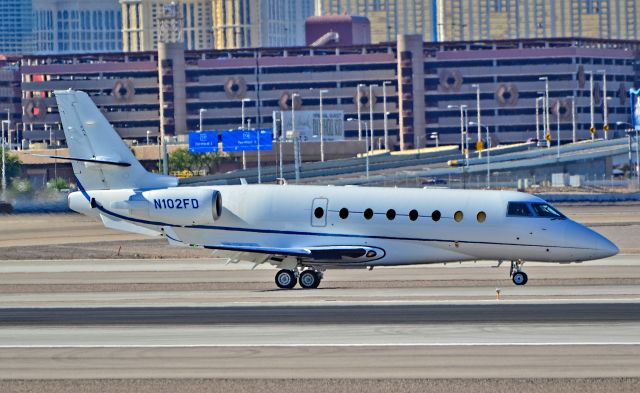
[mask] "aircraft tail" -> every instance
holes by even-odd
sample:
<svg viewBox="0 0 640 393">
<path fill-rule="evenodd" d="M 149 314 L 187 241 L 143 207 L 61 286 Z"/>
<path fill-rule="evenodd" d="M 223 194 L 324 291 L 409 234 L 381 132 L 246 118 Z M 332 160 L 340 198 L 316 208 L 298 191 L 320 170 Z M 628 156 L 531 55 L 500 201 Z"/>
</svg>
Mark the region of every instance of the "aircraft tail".
<svg viewBox="0 0 640 393">
<path fill-rule="evenodd" d="M 172 187 L 177 185 L 176 177 L 154 174 L 146 171 L 91 99 L 85 92 L 70 90 L 54 91 L 67 144 L 69 148 L 69 157 L 56 157 L 71 160 L 74 172 L 81 186 L 88 190 L 132 188 L 136 189 Z"/>
</svg>

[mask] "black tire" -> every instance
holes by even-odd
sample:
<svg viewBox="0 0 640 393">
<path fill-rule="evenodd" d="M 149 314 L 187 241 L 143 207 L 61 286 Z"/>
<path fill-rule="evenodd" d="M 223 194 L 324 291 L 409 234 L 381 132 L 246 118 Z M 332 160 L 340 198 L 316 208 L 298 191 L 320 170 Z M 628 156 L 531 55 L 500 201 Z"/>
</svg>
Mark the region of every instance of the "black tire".
<svg viewBox="0 0 640 393">
<path fill-rule="evenodd" d="M 513 274 L 512 280 L 514 284 L 519 286 L 524 285 L 528 282 L 528 277 L 526 273 L 522 272 L 517 272 Z"/>
<path fill-rule="evenodd" d="M 275 278 L 275 282 L 278 287 L 282 289 L 292 289 L 297 283 L 297 279 L 293 271 L 285 269 L 282 269 L 276 273 Z"/>
<path fill-rule="evenodd" d="M 300 275 L 299 283 L 302 288 L 309 289 L 316 289 L 319 285 L 321 280 L 320 276 L 316 271 L 312 270 L 304 270 Z"/>
</svg>

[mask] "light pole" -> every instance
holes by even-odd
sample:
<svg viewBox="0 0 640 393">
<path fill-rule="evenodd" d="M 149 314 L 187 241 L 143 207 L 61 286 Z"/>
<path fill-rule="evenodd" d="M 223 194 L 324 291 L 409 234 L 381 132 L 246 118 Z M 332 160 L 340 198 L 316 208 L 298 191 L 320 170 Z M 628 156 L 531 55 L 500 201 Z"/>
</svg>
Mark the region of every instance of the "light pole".
<svg viewBox="0 0 640 393">
<path fill-rule="evenodd" d="M 198 131 L 202 132 L 202 114 L 207 111 L 205 108 L 200 108 L 200 111 L 199 109 L 198 113 L 200 120 L 200 128 L 199 126 Z M 149 142 L 146 143 L 149 144 Z"/>
<path fill-rule="evenodd" d="M 640 142 L 638 136 L 638 128 L 634 126 L 630 123 L 618 121 L 616 123 L 617 126 L 624 125 L 629 125 L 630 127 L 627 133 L 629 140 L 629 165 L 630 171 L 632 166 L 631 139 L 631 131 L 634 131 L 635 135 L 636 143 L 636 165 L 634 166 L 634 170 L 636 175 L 638 188 L 640 188 Z"/>
<path fill-rule="evenodd" d="M 0 199 L 4 199 L 6 187 L 6 169 L 5 146 L 5 124 L 9 124 L 8 120 L 3 120 L 1 125 L 2 131 L 2 137 L 0 141 L 2 146 L 1 145 L 2 155 L 2 165 L 1 182 L 2 192 L 0 195 Z"/>
<path fill-rule="evenodd" d="M 464 105 L 457 106 L 459 105 L 448 105 L 447 107 L 448 109 L 452 109 L 459 108 L 460 110 L 460 128 L 461 148 L 461 153 L 466 157 L 465 141 L 466 137 L 465 126 L 465 112 L 467 108 L 467 105 L 462 104 Z"/>
<path fill-rule="evenodd" d="M 595 131 L 596 133 L 595 124 L 595 119 L 594 96 L 594 78 L 593 71 L 589 71 L 590 77 L 590 129 L 591 137 L 592 141 L 595 141 Z"/>
<path fill-rule="evenodd" d="M 572 143 L 576 143 L 576 138 L 577 128 L 576 123 L 575 102 L 575 96 L 567 96 L 567 98 L 571 99 L 571 106 L 572 126 Z"/>
<path fill-rule="evenodd" d="M 545 97 L 543 108 L 543 120 L 545 124 L 544 127 L 545 131 L 545 139 L 548 133 L 550 136 L 550 129 L 549 106 L 549 81 L 547 75 L 538 79 L 545 82 L 544 98 Z M 547 140 L 547 147 L 550 147 L 550 140 Z"/>
<path fill-rule="evenodd" d="M 477 149 L 478 148 L 482 140 L 481 129 L 480 123 L 481 125 L 481 117 L 480 94 L 480 85 L 478 84 L 471 84 L 472 88 L 476 88 L 476 103 L 477 117 L 477 121 L 474 123 L 478 124 L 477 131 L 477 145 L 476 149 L 478 150 L 479 154 L 479 157 L 482 157 L 482 149 Z M 471 124 L 471 122 L 468 123 Z"/>
<path fill-rule="evenodd" d="M 370 85 L 369 86 L 369 97 L 368 101 L 369 107 L 369 121 L 370 143 L 369 145 L 372 152 L 374 149 L 374 139 L 373 141 L 374 136 L 373 115 L 373 105 L 374 107 L 373 98 L 373 88 L 378 86 L 374 84 Z"/>
<path fill-rule="evenodd" d="M 489 133 L 489 128 L 486 126 L 479 123 L 473 122 L 469 122 L 470 125 L 477 125 L 480 127 L 484 128 L 486 132 L 487 146 L 486 164 L 487 170 L 486 181 L 487 185 L 487 189 L 490 189 L 490 155 L 491 141 Z"/>
<path fill-rule="evenodd" d="M 357 109 L 358 131 L 358 140 L 362 140 L 362 132 L 361 111 L 361 89 L 365 87 L 365 85 L 363 84 L 358 84 L 356 89 Z"/>
<path fill-rule="evenodd" d="M 537 143 L 538 147 L 541 139 L 540 136 L 540 131 L 539 110 L 539 103 L 541 100 L 544 101 L 544 97 L 537 97 L 535 101 L 535 107 L 536 127 L 536 135 Z"/>
<path fill-rule="evenodd" d="M 369 146 L 368 131 L 366 122 L 362 122 L 360 119 L 359 123 L 360 122 L 364 124 L 365 132 L 365 141 L 366 149 L 365 160 L 365 164 L 366 178 L 369 179 Z M 356 121 L 358 120 L 353 118 L 349 118 L 346 120 L 350 122 L 352 121 Z"/>
<path fill-rule="evenodd" d="M 324 89 L 319 91 L 320 101 L 320 148 L 321 162 L 325 162 L 324 147 L 324 127 L 323 122 L 324 124 L 323 113 L 323 94 L 329 93 L 328 92 L 328 90 Z"/>
<path fill-rule="evenodd" d="M 603 92 L 603 121 L 604 123 L 603 128 L 605 140 L 608 139 L 608 133 L 609 129 L 608 120 L 608 106 L 607 99 L 608 101 L 607 84 L 606 69 L 596 71 L 603 74 L 603 88 L 602 86 Z"/>
<path fill-rule="evenodd" d="M 294 152 L 294 162 L 295 178 L 296 184 L 299 180 L 300 176 L 300 159 L 299 154 L 300 146 L 298 145 L 299 139 L 295 131 L 295 101 L 296 97 L 300 97 L 298 93 L 292 93 L 291 98 L 291 116 L 292 132 Z"/>
<path fill-rule="evenodd" d="M 150 130 L 146 130 L 146 145 L 149 145 Z"/>
<path fill-rule="evenodd" d="M 250 102 L 252 100 L 249 98 L 243 98 L 241 101 L 241 130 L 245 130 L 245 104 L 246 102 Z M 246 155 L 244 149 L 242 152 L 242 162 L 243 170 L 246 170 Z"/>
<path fill-rule="evenodd" d="M 439 133 L 437 132 L 432 132 L 430 135 L 430 139 L 435 139 L 436 146 L 434 147 L 438 148 L 439 146 Z"/>
<path fill-rule="evenodd" d="M 387 105 L 386 86 L 391 84 L 391 82 L 389 81 L 384 81 L 382 86 L 383 90 L 383 106 L 384 116 L 383 120 L 384 134 L 384 142 L 385 150 L 389 152 L 388 137 L 388 118 Z"/>
<path fill-rule="evenodd" d="M 556 126 L 557 136 L 557 158 L 559 161 L 560 155 L 560 105 L 560 101 L 556 101 L 556 118 L 557 122 Z"/>
</svg>

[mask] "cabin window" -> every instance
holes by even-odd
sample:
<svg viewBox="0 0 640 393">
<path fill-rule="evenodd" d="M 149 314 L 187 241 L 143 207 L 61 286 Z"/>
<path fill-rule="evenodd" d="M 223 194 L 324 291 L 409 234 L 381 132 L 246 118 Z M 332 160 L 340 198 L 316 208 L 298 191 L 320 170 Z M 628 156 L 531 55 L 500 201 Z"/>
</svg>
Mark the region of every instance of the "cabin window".
<svg viewBox="0 0 640 393">
<path fill-rule="evenodd" d="M 441 216 L 441 214 L 438 210 L 434 210 L 431 215 L 432 219 L 432 220 L 436 222 L 440 220 Z"/>
<path fill-rule="evenodd" d="M 342 208 L 339 212 L 339 216 L 341 219 L 345 219 L 348 218 L 349 214 L 349 210 L 346 208 Z"/>
<path fill-rule="evenodd" d="M 461 211 L 456 211 L 454 214 L 454 219 L 457 223 L 458 222 L 462 221 L 463 217 L 463 212 Z"/>
<path fill-rule="evenodd" d="M 321 207 L 317 207 L 314 211 L 314 216 L 318 219 L 322 218 L 324 215 L 324 209 Z"/>
<path fill-rule="evenodd" d="M 540 217 L 561 218 L 565 218 L 565 216 L 557 210 L 550 205 L 545 203 L 532 203 L 531 205 L 536 215 Z"/>
<path fill-rule="evenodd" d="M 387 219 L 390 220 L 394 220 L 396 216 L 396 211 L 393 209 L 389 209 L 386 214 Z"/>
<path fill-rule="evenodd" d="M 364 212 L 364 218 L 368 220 L 372 218 L 374 213 L 373 214 L 373 210 L 371 208 L 367 208 Z"/>
<path fill-rule="evenodd" d="M 483 223 L 486 219 L 486 213 L 482 211 L 481 211 L 477 213 L 477 220 L 479 223 Z"/>
<path fill-rule="evenodd" d="M 418 219 L 419 215 L 418 211 L 414 209 L 409 212 L 409 219 L 412 221 L 416 221 Z"/>
<path fill-rule="evenodd" d="M 507 209 L 507 216 L 512 216 L 529 217 L 533 216 L 533 215 L 527 203 L 521 202 L 509 202 Z"/>
</svg>

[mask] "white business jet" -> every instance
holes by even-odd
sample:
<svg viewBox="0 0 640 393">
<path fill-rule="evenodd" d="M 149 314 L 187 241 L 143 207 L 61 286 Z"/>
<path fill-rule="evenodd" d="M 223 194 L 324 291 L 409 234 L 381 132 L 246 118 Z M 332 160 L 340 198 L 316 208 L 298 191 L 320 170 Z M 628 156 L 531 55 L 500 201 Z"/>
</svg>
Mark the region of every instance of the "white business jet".
<svg viewBox="0 0 640 393">
<path fill-rule="evenodd" d="M 247 261 L 257 264 L 268 263 L 281 269 L 275 275 L 275 284 L 281 288 L 293 288 L 298 282 L 302 288 L 317 288 L 327 268 L 362 268 L 484 260 L 511 261 L 511 278 L 515 285 L 525 285 L 528 279 L 522 268 L 524 261 L 568 263 L 604 258 L 617 254 L 619 250 L 611 241 L 567 217 L 540 198 L 524 193 L 503 191 L 276 185 L 246 185 L 177 187 L 177 178 L 146 172 L 85 92 L 68 90 L 55 92 L 70 156 L 61 158 L 71 160 L 80 191 L 69 194 L 68 202 L 72 210 L 100 219 L 107 228 L 166 238 L 171 245 L 205 248 L 232 262 Z"/>
</svg>

